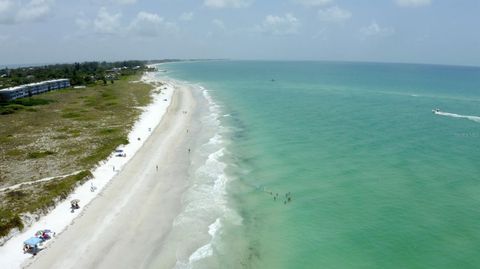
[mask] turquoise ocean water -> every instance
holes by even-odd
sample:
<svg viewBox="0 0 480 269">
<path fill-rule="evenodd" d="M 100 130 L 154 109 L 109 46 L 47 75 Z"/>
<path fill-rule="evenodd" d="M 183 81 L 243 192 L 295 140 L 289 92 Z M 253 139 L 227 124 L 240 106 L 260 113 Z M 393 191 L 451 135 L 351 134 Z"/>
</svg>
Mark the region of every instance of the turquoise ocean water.
<svg viewBox="0 0 480 269">
<path fill-rule="evenodd" d="M 215 155 L 224 165 L 216 171 L 224 174 L 226 206 L 231 210 L 210 226 L 210 235 L 216 234 L 208 248 L 199 250 L 189 266 L 199 268 L 480 268 L 480 68 L 399 64 L 304 62 L 210 61 L 166 64 L 161 66 L 169 77 L 197 84 L 205 88 L 217 107 L 224 148 Z M 432 114 L 433 108 L 440 108 L 443 114 Z"/>
</svg>

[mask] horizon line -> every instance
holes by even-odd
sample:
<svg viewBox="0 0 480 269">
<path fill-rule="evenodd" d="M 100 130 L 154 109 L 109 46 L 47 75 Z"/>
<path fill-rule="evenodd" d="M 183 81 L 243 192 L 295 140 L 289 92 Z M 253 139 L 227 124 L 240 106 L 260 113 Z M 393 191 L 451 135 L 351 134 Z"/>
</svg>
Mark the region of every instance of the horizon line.
<svg viewBox="0 0 480 269">
<path fill-rule="evenodd" d="M 453 64 L 437 63 L 415 62 L 386 61 L 353 60 L 338 60 L 316 59 L 246 59 L 224 58 L 166 58 L 162 59 L 133 59 L 111 60 L 89 60 L 81 61 L 61 62 L 39 63 L 27 63 L 23 64 L 15 63 L 4 64 L 0 65 L 1 69 L 9 68 L 10 69 L 24 68 L 45 66 L 65 64 L 83 63 L 90 62 L 105 62 L 110 63 L 114 62 L 131 61 L 177 61 L 181 62 L 196 61 L 247 61 L 270 62 L 314 62 L 337 63 L 348 63 L 381 64 L 394 64 L 417 65 L 440 66 L 480 68 L 480 65 L 468 64 Z"/>
</svg>

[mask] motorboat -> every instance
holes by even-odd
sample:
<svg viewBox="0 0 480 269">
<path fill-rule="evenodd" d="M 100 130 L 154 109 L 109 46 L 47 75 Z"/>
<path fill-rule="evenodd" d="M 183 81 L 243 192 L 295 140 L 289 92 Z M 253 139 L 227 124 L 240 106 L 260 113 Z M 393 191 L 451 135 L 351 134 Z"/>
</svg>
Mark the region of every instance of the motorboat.
<svg viewBox="0 0 480 269">
<path fill-rule="evenodd" d="M 436 114 L 440 112 L 440 109 L 438 108 L 435 109 L 434 110 L 433 108 L 432 113 Z"/>
</svg>

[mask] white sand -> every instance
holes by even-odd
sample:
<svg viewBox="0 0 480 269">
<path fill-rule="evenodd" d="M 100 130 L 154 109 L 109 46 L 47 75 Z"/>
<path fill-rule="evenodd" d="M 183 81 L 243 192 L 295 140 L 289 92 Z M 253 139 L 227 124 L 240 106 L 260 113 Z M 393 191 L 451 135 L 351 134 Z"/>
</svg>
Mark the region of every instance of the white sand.
<svg viewBox="0 0 480 269">
<path fill-rule="evenodd" d="M 154 183 L 158 181 L 160 175 L 164 176 L 166 171 L 172 172 L 171 167 L 165 167 L 165 161 L 169 160 L 170 153 L 167 149 L 174 150 L 175 141 L 179 138 L 189 118 L 178 110 L 181 104 L 183 109 L 193 105 L 193 101 L 187 98 L 177 98 L 186 101 L 177 102 L 169 109 L 174 92 L 174 85 L 168 84 L 161 87 L 163 92 L 154 94 L 154 102 L 146 108 L 129 135 L 130 143 L 122 148 L 127 155 L 126 157 L 115 157 L 114 154 L 92 171 L 94 178 L 78 188 L 63 202 L 57 205 L 55 209 L 28 228 L 16 235 L 0 248 L 0 268 L 18 268 L 36 261 L 34 265 L 39 268 L 66 268 L 70 267 L 85 268 L 91 268 L 85 261 L 81 262 L 93 248 L 91 244 L 106 247 L 95 240 L 106 242 L 103 238 L 112 231 L 120 233 L 125 232 L 132 233 L 137 228 L 126 225 L 113 229 L 115 223 L 121 223 L 118 218 L 122 216 L 128 219 L 131 212 L 136 212 L 140 206 L 151 201 L 146 199 L 150 191 L 160 188 L 164 191 L 165 185 L 159 186 Z M 22 251 L 23 241 L 34 235 L 36 231 L 43 229 L 50 229 L 57 232 L 57 237 L 46 242 L 45 249 L 35 257 Z M 70 213 L 70 199 L 80 199 L 81 210 Z M 152 83 L 156 81 L 153 74 L 147 73 L 141 80 Z M 188 92 L 178 91 L 175 96 L 189 96 Z M 98 188 L 94 193 L 90 191 L 91 184 Z M 123 236 L 114 235 L 115 240 L 122 240 Z M 181 117 L 184 121 L 172 121 L 176 117 Z M 102 253 L 106 250 L 96 248 L 97 253 Z M 157 163 L 159 167 L 159 172 L 154 171 Z M 121 214 L 125 207 L 130 210 Z M 147 139 L 153 134 L 156 139 Z M 163 197 L 169 197 L 168 191 Z M 62 266 L 68 261 L 67 267 Z M 112 240 L 108 244 L 115 244 Z M 164 149 L 157 152 L 160 147 Z"/>
<path fill-rule="evenodd" d="M 153 131 L 152 135 L 135 155 L 115 177 L 99 196 L 90 204 L 83 214 L 45 250 L 41 252 L 27 264 L 33 268 L 140 268 L 148 267 L 161 268 L 172 268 L 176 261 L 175 252 L 163 243 L 172 228 L 174 220 L 181 208 L 181 197 L 187 185 L 189 161 L 188 147 L 190 140 L 186 130 L 194 119 L 193 113 L 183 113 L 183 111 L 193 112 L 196 104 L 188 88 L 178 87 L 175 92 L 170 106 L 162 121 Z M 154 264 L 159 256 L 164 257 L 160 266 Z"/>
</svg>

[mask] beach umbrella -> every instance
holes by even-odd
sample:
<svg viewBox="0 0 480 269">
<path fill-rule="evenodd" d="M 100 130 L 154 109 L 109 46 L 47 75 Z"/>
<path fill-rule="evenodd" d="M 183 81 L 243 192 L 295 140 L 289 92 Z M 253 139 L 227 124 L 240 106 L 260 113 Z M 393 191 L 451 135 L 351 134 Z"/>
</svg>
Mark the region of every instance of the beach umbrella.
<svg viewBox="0 0 480 269">
<path fill-rule="evenodd" d="M 73 204 L 77 204 L 81 201 L 79 199 L 75 199 L 70 202 Z"/>
<path fill-rule="evenodd" d="M 51 233 L 53 232 L 49 229 L 44 229 L 46 230 L 38 230 L 35 234 L 35 236 L 41 236 L 45 233 Z"/>
<path fill-rule="evenodd" d="M 42 234 L 46 231 L 42 230 L 38 230 L 35 234 L 35 236 L 39 236 L 44 235 Z"/>
</svg>

